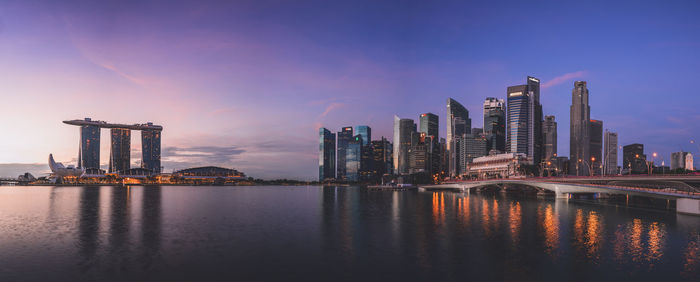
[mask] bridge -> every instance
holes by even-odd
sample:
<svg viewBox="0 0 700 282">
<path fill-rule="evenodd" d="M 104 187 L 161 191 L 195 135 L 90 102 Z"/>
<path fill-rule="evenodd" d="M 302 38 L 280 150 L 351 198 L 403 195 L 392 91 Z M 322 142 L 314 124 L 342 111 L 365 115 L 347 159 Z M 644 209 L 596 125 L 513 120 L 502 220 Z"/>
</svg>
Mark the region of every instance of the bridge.
<svg viewBox="0 0 700 282">
<path fill-rule="evenodd" d="M 490 186 L 497 187 L 504 190 L 514 186 L 529 186 L 541 192 L 553 192 L 557 198 L 569 198 L 571 194 L 592 193 L 619 194 L 676 200 L 676 208 L 678 213 L 700 215 L 700 176 L 688 175 L 671 176 L 617 176 L 595 177 L 554 177 L 532 178 L 516 178 L 450 182 L 437 185 L 420 186 L 420 189 L 425 190 L 443 189 L 462 191 L 469 191 L 473 189 L 480 189 Z"/>
</svg>

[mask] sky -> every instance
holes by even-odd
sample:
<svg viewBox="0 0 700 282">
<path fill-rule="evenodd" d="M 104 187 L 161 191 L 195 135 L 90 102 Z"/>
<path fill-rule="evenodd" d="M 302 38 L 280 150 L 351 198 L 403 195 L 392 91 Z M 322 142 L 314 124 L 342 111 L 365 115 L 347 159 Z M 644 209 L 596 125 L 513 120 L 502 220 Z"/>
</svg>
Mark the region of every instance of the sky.
<svg viewBox="0 0 700 282">
<path fill-rule="evenodd" d="M 420 113 L 431 112 L 440 116 L 440 137 L 445 137 L 446 98 L 452 97 L 469 109 L 474 128 L 483 126 L 481 105 L 486 97 L 505 98 L 507 86 L 524 84 L 528 75 L 542 79 L 541 101 L 545 115 L 557 116 L 559 155 L 568 155 L 571 93 L 575 79 L 588 81 L 592 118 L 602 120 L 605 128 L 619 133 L 619 144 L 644 143 L 647 154 L 658 152 L 668 165 L 671 152 L 683 150 L 700 154 L 700 147 L 689 142 L 700 138 L 700 100 L 697 83 L 700 73 L 700 1 L 208 1 L 62 1 L 2 0 L 0 8 L 0 176 L 14 176 L 26 171 L 39 175 L 48 171 L 47 160 L 49 152 L 66 165 L 77 163 L 79 130 L 60 121 L 87 117 L 117 123 L 143 123 L 149 121 L 164 126 L 162 142 L 164 171 L 211 164 L 236 169 L 256 178 L 316 179 L 318 174 L 318 127 L 338 131 L 342 126 L 369 125 L 374 139 L 392 136 L 393 115 L 417 120 Z M 132 133 L 132 163 L 137 166 L 140 159 L 140 134 Z M 103 129 L 101 161 L 106 168 L 109 152 L 109 134 Z"/>
</svg>

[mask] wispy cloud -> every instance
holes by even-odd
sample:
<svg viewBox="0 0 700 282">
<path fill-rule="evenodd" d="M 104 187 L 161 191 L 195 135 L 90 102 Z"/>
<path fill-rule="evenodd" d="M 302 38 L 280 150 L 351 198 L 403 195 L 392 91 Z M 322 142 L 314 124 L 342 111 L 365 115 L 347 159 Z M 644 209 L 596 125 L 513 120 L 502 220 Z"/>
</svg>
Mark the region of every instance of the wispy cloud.
<svg viewBox="0 0 700 282">
<path fill-rule="evenodd" d="M 337 102 L 333 102 L 327 106 L 325 110 L 321 115 L 320 117 L 324 117 L 328 115 L 331 112 L 336 109 L 343 107 L 345 104 Z"/>
<path fill-rule="evenodd" d="M 122 77 L 135 84 L 142 85 L 144 84 L 144 80 L 128 74 L 120 70 L 114 66 L 110 64 L 92 62 L 104 68 L 113 72 Z"/>
<path fill-rule="evenodd" d="M 576 78 L 580 78 L 585 76 L 589 73 L 588 72 L 584 70 L 582 71 L 578 71 L 564 74 L 553 78 L 547 81 L 541 85 L 541 88 L 545 89 L 553 86 L 561 84 Z"/>
</svg>

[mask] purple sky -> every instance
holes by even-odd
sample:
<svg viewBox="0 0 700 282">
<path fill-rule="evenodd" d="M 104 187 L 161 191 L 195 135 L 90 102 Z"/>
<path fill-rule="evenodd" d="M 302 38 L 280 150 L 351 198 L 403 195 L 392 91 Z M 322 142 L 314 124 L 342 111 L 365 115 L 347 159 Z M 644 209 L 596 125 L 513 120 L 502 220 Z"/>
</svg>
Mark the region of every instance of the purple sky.
<svg viewBox="0 0 700 282">
<path fill-rule="evenodd" d="M 609 1 L 561 3 L 557 1 L 498 2 L 368 1 L 6 1 L 0 2 L 0 133 L 0 176 L 13 176 L 25 171 L 46 172 L 46 157 L 53 152 L 57 160 L 74 164 L 77 157 L 78 129 L 60 121 L 86 117 L 113 122 L 132 123 L 151 121 L 163 125 L 163 161 L 166 170 L 209 164 L 235 168 L 255 177 L 310 179 L 317 178 L 318 126 L 338 131 L 341 126 L 366 124 L 372 127 L 374 137 L 391 136 L 392 115 L 417 119 L 420 112 L 433 112 L 441 117 L 441 134 L 444 138 L 445 99 L 454 97 L 470 110 L 475 128 L 482 126 L 481 105 L 486 96 L 504 98 L 507 86 L 525 83 L 527 74 L 542 79 L 542 102 L 545 114 L 554 115 L 559 123 L 559 155 L 568 155 L 569 109 L 573 80 L 588 80 L 592 118 L 604 120 L 604 127 L 619 132 L 621 145 L 637 142 L 645 144 L 647 152 L 658 152 L 667 162 L 671 152 L 682 150 L 700 153 L 688 140 L 700 138 L 700 97 L 695 84 L 700 76 L 700 2 Z M 140 135 L 133 134 L 133 163 L 140 159 Z M 102 162 L 107 163 L 109 136 L 103 131 Z"/>
</svg>

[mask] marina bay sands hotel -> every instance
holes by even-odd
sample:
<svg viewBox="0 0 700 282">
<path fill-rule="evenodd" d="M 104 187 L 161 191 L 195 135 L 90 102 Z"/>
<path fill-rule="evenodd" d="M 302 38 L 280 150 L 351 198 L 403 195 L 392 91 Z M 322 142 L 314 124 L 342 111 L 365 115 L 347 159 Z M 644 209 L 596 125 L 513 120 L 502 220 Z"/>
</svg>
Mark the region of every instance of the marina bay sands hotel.
<svg viewBox="0 0 700 282">
<path fill-rule="evenodd" d="M 149 170 L 152 173 L 161 173 L 161 132 L 163 127 L 149 122 L 145 124 L 132 124 L 134 125 L 108 123 L 103 121 L 94 121 L 89 118 L 82 120 L 73 120 L 63 121 L 63 123 L 80 127 L 80 141 L 78 161 L 78 167 L 94 171 L 100 169 L 100 134 L 102 128 L 109 128 L 111 137 L 109 168 L 109 172 L 122 174 L 130 170 L 131 154 L 131 130 L 140 130 L 142 142 L 142 160 L 141 169 Z"/>
</svg>

